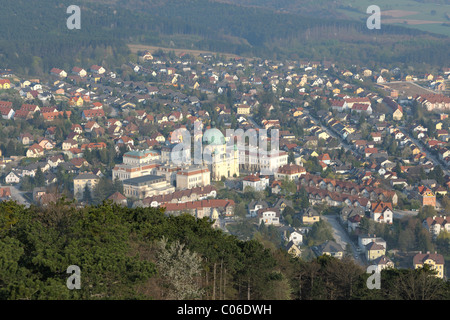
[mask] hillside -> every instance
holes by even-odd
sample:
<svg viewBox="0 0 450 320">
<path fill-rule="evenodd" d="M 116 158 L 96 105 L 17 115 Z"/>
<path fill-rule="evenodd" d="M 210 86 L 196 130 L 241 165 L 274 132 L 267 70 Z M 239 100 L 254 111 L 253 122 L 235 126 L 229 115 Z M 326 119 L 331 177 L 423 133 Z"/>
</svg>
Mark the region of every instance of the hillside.
<svg viewBox="0 0 450 320">
<path fill-rule="evenodd" d="M 66 9 L 71 3 L 67 1 L 43 0 L 31 7 L 28 1 L 20 0 L 13 2 L 2 1 L 0 16 L 0 27 L 7 32 L 0 33 L 0 66 L 16 68 L 20 72 L 37 74 L 48 71 L 53 66 L 65 67 L 69 64 L 78 63 L 88 64 L 92 62 L 101 63 L 107 66 L 127 61 L 129 52 L 126 44 L 143 44 L 167 47 L 204 50 L 267 58 L 308 59 L 327 59 L 346 64 L 360 63 L 368 66 L 404 63 L 441 65 L 447 63 L 450 38 L 401 26 L 386 25 L 380 30 L 368 30 L 364 22 L 332 17 L 319 19 L 310 14 L 279 12 L 271 8 L 251 7 L 204 0 L 176 0 L 160 1 L 126 0 L 80 1 L 82 16 L 81 30 L 68 30 L 66 26 Z M 318 7 L 322 13 L 323 1 L 318 1 Z M 316 10 L 312 3 L 306 10 Z"/>
<path fill-rule="evenodd" d="M 258 240 L 242 241 L 211 227 L 212 223 L 206 218 L 199 220 L 188 214 L 177 216 L 165 216 L 163 209 L 151 208 L 141 208 L 131 209 L 107 203 L 94 207 L 76 208 L 74 204 L 61 200 L 56 204 L 43 208 L 32 207 L 26 208 L 13 202 L 0 202 L 0 265 L 5 267 L 0 268 L 0 299 L 5 300 L 142 300 L 185 300 L 189 299 L 216 300 L 357 300 L 449 299 L 449 283 L 434 277 L 428 269 L 392 269 L 381 273 L 381 290 L 369 290 L 366 285 L 369 274 L 350 259 L 339 260 L 328 256 L 323 256 L 307 261 L 291 257 L 286 251 L 266 248 Z M 80 290 L 68 290 L 67 281 L 70 275 L 66 271 L 70 265 L 80 268 Z"/>
</svg>

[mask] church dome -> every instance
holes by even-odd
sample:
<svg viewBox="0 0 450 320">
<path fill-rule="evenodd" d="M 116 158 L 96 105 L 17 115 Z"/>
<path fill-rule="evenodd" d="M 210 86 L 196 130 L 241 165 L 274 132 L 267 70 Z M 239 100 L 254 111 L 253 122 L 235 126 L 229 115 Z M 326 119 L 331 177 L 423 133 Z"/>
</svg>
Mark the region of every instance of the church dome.
<svg viewBox="0 0 450 320">
<path fill-rule="evenodd" d="M 225 138 L 221 131 L 219 129 L 213 128 L 214 129 L 209 129 L 204 133 L 203 138 L 203 143 L 209 145 L 223 145 L 226 143 Z"/>
</svg>

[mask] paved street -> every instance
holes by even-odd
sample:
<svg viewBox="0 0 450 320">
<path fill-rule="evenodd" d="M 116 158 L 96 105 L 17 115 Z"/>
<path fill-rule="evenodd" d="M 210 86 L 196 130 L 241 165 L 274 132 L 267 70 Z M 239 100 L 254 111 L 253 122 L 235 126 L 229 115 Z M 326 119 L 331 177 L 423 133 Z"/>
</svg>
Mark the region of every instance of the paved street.
<svg viewBox="0 0 450 320">
<path fill-rule="evenodd" d="M 347 151 L 352 151 L 352 149 L 350 145 L 340 136 L 336 134 L 336 133 L 326 126 L 321 123 L 317 118 L 313 117 L 310 113 L 305 111 L 313 122 L 318 126 L 319 126 L 328 134 L 339 141 L 340 145 Z"/>
<path fill-rule="evenodd" d="M 22 192 L 15 186 L 10 186 L 11 196 L 13 200 L 17 201 L 17 203 L 24 205 L 28 207 L 31 204 L 22 196 L 23 192 Z"/>
<path fill-rule="evenodd" d="M 400 131 L 405 135 L 419 148 L 421 152 L 425 154 L 427 159 L 431 161 L 432 161 L 435 166 L 440 165 L 443 170 L 445 175 L 447 175 L 450 173 L 449 170 L 447 170 L 446 166 L 441 163 L 430 151 L 425 148 L 421 142 L 416 139 L 411 135 L 409 133 L 405 127 L 401 126 L 399 126 Z"/>
<path fill-rule="evenodd" d="M 410 217 L 417 216 L 419 212 L 420 211 L 410 211 L 398 210 L 394 210 L 393 213 L 393 218 L 396 219 L 400 219 L 404 217 Z"/>
<path fill-rule="evenodd" d="M 323 215 L 322 218 L 332 226 L 333 230 L 333 235 L 335 239 L 336 243 L 342 246 L 345 251 L 347 244 L 351 245 L 353 253 L 353 257 L 361 266 L 365 266 L 366 264 L 357 251 L 357 247 L 351 240 L 346 231 L 343 227 L 338 220 L 339 218 L 335 215 Z"/>
</svg>

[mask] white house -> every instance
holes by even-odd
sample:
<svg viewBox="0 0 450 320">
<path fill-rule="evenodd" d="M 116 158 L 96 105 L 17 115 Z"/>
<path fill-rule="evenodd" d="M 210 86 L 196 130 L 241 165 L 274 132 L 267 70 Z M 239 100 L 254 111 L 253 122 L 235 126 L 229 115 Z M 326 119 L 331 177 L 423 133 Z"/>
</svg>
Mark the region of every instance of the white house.
<svg viewBox="0 0 450 320">
<path fill-rule="evenodd" d="M 3 119 L 8 120 L 12 119 L 14 117 L 15 111 L 10 107 L 8 107 L 0 105 L 0 112 Z"/>
<path fill-rule="evenodd" d="M 365 252 L 367 244 L 374 242 L 377 244 L 384 246 L 384 248 L 388 248 L 387 247 L 386 241 L 382 238 L 375 235 L 359 235 L 358 238 L 358 247 L 363 251 L 361 252 Z"/>
<path fill-rule="evenodd" d="M 12 184 L 19 183 L 21 178 L 12 171 L 5 177 L 5 182 L 8 184 Z"/>
<path fill-rule="evenodd" d="M 383 202 L 381 201 L 376 203 L 372 203 L 371 209 L 370 212 L 370 216 L 371 220 L 375 221 L 375 222 L 392 224 L 393 222 L 393 213 L 392 204 L 387 202 Z"/>
<path fill-rule="evenodd" d="M 279 221 L 280 215 L 280 210 L 277 208 L 265 208 L 267 209 L 262 209 L 258 210 L 259 225 L 260 225 L 263 221 L 265 225 L 279 225 L 280 223 L 280 219 Z"/>
<path fill-rule="evenodd" d="M 289 236 L 288 241 L 292 241 L 295 245 L 301 245 L 303 242 L 303 236 L 300 232 L 296 231 L 292 231 Z"/>
<path fill-rule="evenodd" d="M 265 190 L 265 188 L 269 186 L 269 181 L 268 177 L 262 176 L 258 174 L 254 175 L 250 175 L 244 178 L 243 181 L 243 189 L 244 191 L 246 187 L 251 187 L 256 191 L 261 191 Z"/>
<path fill-rule="evenodd" d="M 263 209 L 268 208 L 268 204 L 266 201 L 260 200 L 252 200 L 248 205 L 249 216 L 251 217 L 255 217 L 260 209 Z"/>
</svg>

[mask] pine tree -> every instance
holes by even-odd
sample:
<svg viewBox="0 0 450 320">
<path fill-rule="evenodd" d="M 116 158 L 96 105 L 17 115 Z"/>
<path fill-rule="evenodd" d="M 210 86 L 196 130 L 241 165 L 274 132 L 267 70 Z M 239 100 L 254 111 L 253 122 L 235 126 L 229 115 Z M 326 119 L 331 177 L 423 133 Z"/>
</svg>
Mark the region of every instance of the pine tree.
<svg viewBox="0 0 450 320">
<path fill-rule="evenodd" d="M 40 166 L 38 166 L 37 169 L 36 173 L 34 178 L 35 186 L 39 187 L 43 187 L 45 184 L 45 177 L 42 171 Z"/>
</svg>

